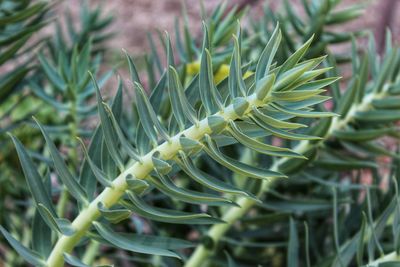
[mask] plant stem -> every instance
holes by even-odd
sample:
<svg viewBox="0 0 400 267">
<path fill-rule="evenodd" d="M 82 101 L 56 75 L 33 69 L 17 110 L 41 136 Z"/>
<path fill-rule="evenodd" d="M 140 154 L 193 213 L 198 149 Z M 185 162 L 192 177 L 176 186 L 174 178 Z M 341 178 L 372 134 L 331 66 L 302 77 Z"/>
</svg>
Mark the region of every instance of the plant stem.
<svg viewBox="0 0 400 267">
<path fill-rule="evenodd" d="M 207 134 L 212 134 L 212 130 L 208 123 L 208 116 L 199 122 L 198 125 L 194 125 L 161 144 L 143 157 L 141 162 L 135 163 L 120 174 L 112 183 L 112 187 L 107 187 L 85 208 L 81 212 L 71 224 L 76 233 L 70 236 L 61 235 L 47 260 L 47 265 L 53 267 L 59 267 L 63 266 L 64 262 L 63 254 L 71 252 L 74 247 L 90 228 L 93 222 L 99 218 L 101 214 L 97 207 L 100 202 L 104 207 L 109 208 L 118 202 L 128 188 L 126 181 L 126 176 L 131 175 L 139 179 L 145 179 L 153 169 L 152 157 L 155 152 L 159 152 L 162 159 L 167 160 L 172 159 L 178 152 L 181 148 L 179 138 L 183 136 L 199 141 Z M 225 121 L 234 120 L 239 118 L 235 111 L 233 104 L 214 114 L 225 119 Z M 243 116 L 250 112 L 253 106 L 260 107 L 264 105 L 268 98 L 263 102 L 257 99 L 256 94 L 252 94 L 245 99 L 250 103 Z M 216 232 L 224 233 L 226 225 L 221 228 L 223 229 Z M 254 203 L 248 202 L 249 206 Z M 245 206 L 246 202 L 241 205 Z"/>
<path fill-rule="evenodd" d="M 94 264 L 93 263 L 97 255 L 97 253 L 100 247 L 100 243 L 96 241 L 92 240 L 91 240 L 90 244 L 89 244 L 87 249 L 86 249 L 85 253 L 82 258 L 82 262 L 90 266 Z"/>
<path fill-rule="evenodd" d="M 332 123 L 325 137 L 317 143 L 311 143 L 307 140 L 301 141 L 294 149 L 295 152 L 302 154 L 307 151 L 313 146 L 316 146 L 325 140 L 329 139 L 335 131 L 344 128 L 353 118 L 356 112 L 365 111 L 371 108 L 371 104 L 373 100 L 382 98 L 386 96 L 388 87 L 385 87 L 381 93 L 377 93 L 373 92 L 367 95 L 363 98 L 362 102 L 351 107 L 345 117 L 341 119 L 337 117 L 333 118 Z M 237 202 L 241 207 L 233 207 L 228 209 L 222 218 L 227 223 L 223 225 L 213 225 L 209 230 L 207 234 L 214 242 L 214 245 L 218 243 L 221 238 L 229 229 L 233 224 L 244 216 L 256 202 L 250 199 L 244 198 L 239 198 Z M 210 257 L 212 249 L 207 248 L 203 245 L 199 245 L 195 250 L 185 265 L 185 267 L 197 267 L 202 266 L 206 259 Z M 262 181 L 262 185 L 256 197 L 260 197 L 276 184 L 279 180 L 276 178 Z M 272 165 L 271 170 L 274 171 L 279 171 L 279 167 L 289 159 L 287 158 L 281 158 Z"/>
<path fill-rule="evenodd" d="M 368 267 L 378 267 L 381 263 L 395 261 L 393 262 L 397 262 L 400 261 L 400 255 L 395 252 L 397 251 L 395 251 L 382 257 L 366 265 Z"/>
<path fill-rule="evenodd" d="M 69 193 L 67 189 L 63 186 L 62 189 L 58 202 L 57 207 L 57 212 L 58 216 L 63 217 L 64 217 L 69 197 Z"/>
</svg>

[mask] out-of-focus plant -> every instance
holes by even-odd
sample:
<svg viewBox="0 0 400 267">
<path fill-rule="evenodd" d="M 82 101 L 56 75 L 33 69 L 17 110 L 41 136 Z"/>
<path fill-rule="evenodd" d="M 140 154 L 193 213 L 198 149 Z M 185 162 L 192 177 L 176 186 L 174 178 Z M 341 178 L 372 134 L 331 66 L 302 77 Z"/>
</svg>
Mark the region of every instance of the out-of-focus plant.
<svg viewBox="0 0 400 267">
<path fill-rule="evenodd" d="M 6 132 L 15 128 L 33 112 L 35 108 L 27 108 L 29 101 L 25 90 L 26 82 L 33 74 L 36 68 L 32 61 L 34 56 L 30 51 L 37 46 L 43 43 L 43 38 L 32 38 L 33 35 L 45 26 L 48 22 L 46 15 L 51 6 L 45 1 L 1 1 L 0 6 L 0 65 L 2 72 L 0 76 L 0 185 L 0 222 L 3 223 L 6 206 L 19 210 L 18 204 L 19 195 L 18 186 L 23 180 L 20 179 L 11 184 L 6 181 L 11 177 L 15 177 L 18 167 L 17 159 L 13 153 L 9 153 L 12 146 L 5 134 Z"/>
<path fill-rule="evenodd" d="M 101 6 L 95 9 L 89 8 L 86 1 L 82 1 L 80 24 L 77 29 L 69 27 L 67 37 L 58 20 L 46 20 L 45 13 L 51 8 L 47 2 L 23 3 L 17 4 L 11 1 L 4 1 L 4 6 L 2 22 L 4 26 L 4 60 L 7 60 L 7 67 L 15 67 L 4 79 L 4 96 L 1 101 L 2 112 L 1 144 L 1 179 L 0 220 L 2 224 L 10 225 L 15 222 L 14 214 L 22 214 L 29 204 L 26 200 L 27 187 L 21 180 L 23 176 L 16 157 L 12 152 L 12 143 L 5 133 L 11 131 L 28 145 L 30 149 L 42 150 L 43 143 L 37 130 L 33 129 L 30 116 L 34 115 L 42 120 L 51 134 L 57 137 L 58 141 L 74 163 L 75 169 L 78 165 L 79 155 L 69 148 L 75 148 L 77 143 L 75 136 L 80 135 L 84 137 L 90 135 L 90 124 L 83 124 L 83 119 L 89 120 L 92 112 L 89 104 L 94 94 L 94 88 L 90 81 L 88 70 L 97 75 L 102 59 L 105 48 L 105 42 L 113 35 L 107 30 L 112 20 L 111 16 L 104 18 Z M 55 34 L 53 38 L 46 36 L 41 38 L 38 32 L 47 22 L 51 22 L 49 27 L 55 25 Z M 15 267 L 22 259 L 17 259 L 10 253 L 5 252 L 2 256 L 7 257 L 7 263 Z M 18 231 L 26 228 L 25 222 L 21 222 L 14 229 L 23 236 L 27 236 L 26 231 Z M 38 159 L 46 163 L 48 154 L 29 152 Z M 107 72 L 100 80 L 104 83 L 110 76 L 111 72 Z M 27 43 L 27 39 L 36 33 L 35 40 Z M 73 18 L 68 12 L 66 24 Z M 67 208 L 60 205 L 59 209 Z"/>
<path fill-rule="evenodd" d="M 350 43 L 353 37 L 358 36 L 365 35 L 365 30 L 343 31 L 343 26 L 361 16 L 364 12 L 364 8 L 366 4 L 360 1 L 351 5 L 344 5 L 342 0 L 324 0 L 320 1 L 314 0 L 309 1 L 305 0 L 300 1 L 299 5 L 294 5 L 288 0 L 283 1 L 283 12 L 279 12 L 275 13 L 267 3 L 264 8 L 264 13 L 260 21 L 252 20 L 252 32 L 257 33 L 261 33 L 258 40 L 261 47 L 265 44 L 272 33 L 273 25 L 279 22 L 281 25 L 283 39 L 282 46 L 277 56 L 277 60 L 283 60 L 296 49 L 296 43 L 300 41 L 303 42 L 314 35 L 314 41 L 310 48 L 306 57 L 314 57 L 319 55 L 331 53 L 329 47 L 333 45 Z M 334 53 L 335 61 L 340 62 L 344 62 L 349 61 L 351 55 L 345 54 Z M 299 12 L 304 13 L 304 16 L 299 15 Z M 260 52 L 254 51 L 255 55 Z"/>
</svg>

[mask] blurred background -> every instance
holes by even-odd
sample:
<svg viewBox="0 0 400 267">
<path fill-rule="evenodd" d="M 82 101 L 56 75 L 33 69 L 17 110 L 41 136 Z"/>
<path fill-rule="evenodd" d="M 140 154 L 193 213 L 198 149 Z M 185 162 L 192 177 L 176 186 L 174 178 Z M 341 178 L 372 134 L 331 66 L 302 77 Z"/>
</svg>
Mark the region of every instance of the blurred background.
<svg viewBox="0 0 400 267">
<path fill-rule="evenodd" d="M 122 47 L 134 55 L 141 55 L 148 51 L 148 43 L 145 37 L 148 32 L 164 31 L 173 32 L 175 19 L 183 19 L 181 14 L 183 0 L 165 0 L 159 1 L 137 0 L 116 0 L 112 1 L 96 0 L 92 0 L 90 5 L 104 5 L 104 11 L 115 15 L 115 21 L 111 29 L 118 34 L 111 42 L 111 45 L 118 53 Z M 384 40 L 384 34 L 386 27 L 390 28 L 396 40 L 400 40 L 400 27 L 395 27 L 395 25 L 400 25 L 400 0 L 365 0 L 361 1 L 353 0 L 345 0 L 339 5 L 345 7 L 355 3 L 362 3 L 367 5 L 366 11 L 362 17 L 353 22 L 346 24 L 343 30 L 362 29 L 371 29 L 375 34 L 378 42 L 382 47 Z M 267 1 L 263 0 L 229 0 L 228 3 L 232 6 L 236 5 L 243 6 L 250 4 L 251 6 L 250 13 L 255 19 L 263 15 L 263 6 L 267 4 L 274 10 L 279 10 L 282 6 L 282 0 Z M 189 23 L 192 30 L 200 34 L 201 30 L 199 25 L 201 9 L 201 4 L 199 0 L 185 0 L 186 6 L 190 19 Z M 70 9 L 74 14 L 78 14 L 80 0 L 71 0 L 60 6 L 60 14 L 64 14 L 64 9 Z M 212 10 L 222 1 L 216 0 L 204 0 L 204 7 L 206 11 Z M 304 11 L 301 6 L 300 0 L 290 0 L 301 17 Z"/>
</svg>

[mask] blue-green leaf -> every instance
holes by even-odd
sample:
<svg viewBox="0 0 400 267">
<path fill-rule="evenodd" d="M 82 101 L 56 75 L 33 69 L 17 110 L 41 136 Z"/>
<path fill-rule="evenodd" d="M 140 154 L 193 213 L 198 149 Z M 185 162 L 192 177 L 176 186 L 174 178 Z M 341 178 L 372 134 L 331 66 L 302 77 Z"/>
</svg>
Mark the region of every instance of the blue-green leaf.
<svg viewBox="0 0 400 267">
<path fill-rule="evenodd" d="M 206 138 L 207 146 L 203 147 L 207 154 L 219 163 L 224 166 L 236 173 L 253 178 L 262 179 L 266 179 L 276 177 L 287 177 L 280 173 L 260 168 L 245 164 L 241 162 L 231 158 L 223 155 L 219 150 L 217 146 L 210 136 L 206 135 L 205 138 Z"/>
<path fill-rule="evenodd" d="M 158 119 L 152 106 L 147 97 L 141 84 L 135 82 L 134 85 L 136 101 L 138 111 L 141 123 L 147 135 L 150 139 L 153 145 L 157 145 L 158 137 L 157 133 L 161 135 L 164 140 L 169 140 L 170 138 L 165 128 Z"/>
<path fill-rule="evenodd" d="M 67 253 L 63 253 L 63 255 L 65 262 L 72 266 L 77 267 L 89 267 L 89 265 L 84 264 L 84 263 L 74 256 Z"/>
<path fill-rule="evenodd" d="M 118 145 L 117 140 L 115 137 L 115 133 L 107 113 L 103 104 L 103 100 L 98 86 L 93 76 L 92 77 L 92 81 L 96 89 L 96 94 L 98 111 L 101 123 L 101 128 L 103 133 L 104 139 L 106 145 L 110 155 L 115 163 L 121 171 L 124 170 L 124 166 L 122 158 L 118 149 Z"/>
<path fill-rule="evenodd" d="M 255 78 L 256 83 L 259 81 L 269 73 L 271 64 L 272 64 L 274 58 L 279 46 L 282 36 L 281 32 L 279 29 L 279 24 L 277 24 L 270 38 L 259 59 L 257 64 Z"/>
<path fill-rule="evenodd" d="M 56 217 L 54 217 L 51 213 L 43 204 L 39 203 L 38 202 L 37 208 L 41 215 L 43 219 L 50 228 L 59 233 L 66 236 L 70 236 L 74 234 L 75 230 L 73 229 L 71 224 L 68 220 L 64 219 L 60 219 Z"/>
<path fill-rule="evenodd" d="M 135 239 L 113 231 L 111 228 L 105 225 L 98 222 L 92 222 L 98 232 L 104 239 L 112 244 L 117 247 L 122 249 L 139 253 L 154 255 L 173 257 L 180 258 L 177 254 L 173 252 L 166 249 L 158 248 L 160 247 L 151 246 L 151 244 L 147 244 L 141 240 L 135 240 Z"/>
<path fill-rule="evenodd" d="M 114 223 L 115 224 L 127 219 L 131 216 L 132 213 L 129 210 L 125 209 L 109 209 L 105 208 L 103 204 L 100 201 L 98 204 L 98 208 L 104 218 L 112 223 Z"/>
<path fill-rule="evenodd" d="M 125 178 L 125 180 L 128 186 L 128 190 L 130 190 L 135 193 L 135 194 L 140 195 L 146 190 L 148 189 L 150 185 L 145 181 L 141 179 L 138 179 L 134 177 L 130 174 L 128 174 Z"/>
<path fill-rule="evenodd" d="M 135 195 L 128 191 L 127 193 L 131 202 L 125 201 L 121 201 L 121 204 L 139 215 L 152 220 L 170 223 L 183 224 L 211 224 L 224 222 L 219 219 L 214 218 L 207 214 L 201 213 L 190 213 L 167 209 L 157 208 L 150 206 Z"/>
<path fill-rule="evenodd" d="M 38 58 L 45 73 L 48 78 L 54 86 L 58 89 L 62 91 L 65 91 L 67 87 L 66 83 L 64 81 L 61 76 L 57 73 L 56 68 L 49 63 L 42 54 L 39 54 Z"/>
<path fill-rule="evenodd" d="M 213 190 L 225 193 L 233 194 L 242 195 L 246 197 L 254 198 L 252 195 L 239 189 L 232 185 L 224 182 L 196 168 L 194 164 L 190 158 L 186 156 L 183 152 L 179 153 L 181 160 L 178 160 L 177 162 L 184 172 L 197 182 Z"/>
<path fill-rule="evenodd" d="M 48 135 L 46 131 L 40 123 L 35 119 L 35 120 L 39 127 L 45 139 L 50 151 L 50 153 L 54 163 L 54 166 L 59 176 L 63 183 L 68 189 L 70 194 L 76 198 L 76 199 L 85 204 L 88 204 L 87 196 L 84 190 L 77 180 L 73 177 L 60 154 L 59 153 L 56 147 L 51 139 Z M 46 203 L 43 203 L 47 207 Z"/>
<path fill-rule="evenodd" d="M 42 217 L 40 213 L 36 209 L 35 214 L 33 219 L 32 234 L 32 249 L 40 254 L 42 257 L 47 258 L 47 257 L 51 251 L 52 247 L 51 237 L 50 239 L 51 234 L 51 230 L 45 222 Z"/>
<path fill-rule="evenodd" d="M 279 70 L 279 74 L 281 75 L 285 72 L 293 68 L 305 54 L 307 51 L 312 42 L 313 38 L 313 36 L 308 40 L 297 50 L 283 63 Z"/>
<path fill-rule="evenodd" d="M 0 231 L 9 243 L 18 253 L 22 258 L 31 264 L 35 266 L 46 266 L 46 262 L 42 259 L 40 255 L 33 251 L 25 247 L 18 241 L 4 228 L 0 224 Z"/>
<path fill-rule="evenodd" d="M 250 118 L 259 126 L 270 132 L 272 134 L 278 137 L 291 140 L 321 140 L 322 138 L 317 136 L 313 136 L 301 134 L 297 133 L 289 132 L 276 128 L 253 116 L 253 117 Z"/>
<path fill-rule="evenodd" d="M 51 212 L 54 217 L 56 214 L 53 204 L 40 176 L 32 160 L 23 146 L 17 138 L 9 134 L 15 146 L 28 186 L 31 193 L 36 204 L 41 203 Z"/>
<path fill-rule="evenodd" d="M 242 97 L 246 96 L 246 86 L 244 82 L 243 77 L 241 62 L 240 55 L 240 47 L 238 38 L 235 36 L 233 36 L 234 42 L 234 47 L 231 60 L 228 79 L 228 85 L 230 94 L 230 98 Z"/>
<path fill-rule="evenodd" d="M 94 163 L 90 157 L 86 148 L 83 142 L 79 137 L 78 139 L 81 144 L 84 154 L 86 162 L 87 161 L 92 172 L 98 181 L 100 183 L 105 187 L 112 187 L 112 182 L 108 179 L 106 174 Z"/>
<path fill-rule="evenodd" d="M 188 203 L 199 204 L 203 204 L 219 206 L 224 205 L 234 205 L 232 201 L 228 199 L 211 194 L 194 191 L 187 189 L 178 187 L 167 177 L 162 175 L 158 175 L 158 177 L 149 177 L 150 182 L 158 189 L 165 194 L 171 197 Z"/>
<path fill-rule="evenodd" d="M 287 148 L 283 148 L 271 145 L 265 144 L 254 139 L 244 134 L 239 128 L 232 120 L 230 123 L 229 121 L 230 128 L 229 132 L 236 140 L 247 147 L 251 148 L 253 150 L 263 154 L 274 156 L 285 157 L 304 158 L 303 156 Z"/>
<path fill-rule="evenodd" d="M 286 265 L 289 267 L 295 267 L 299 266 L 299 243 L 297 230 L 296 225 L 293 219 L 291 217 L 290 222 L 290 229 L 288 246 L 287 259 L 288 264 Z"/>
<path fill-rule="evenodd" d="M 197 116 L 195 111 L 191 105 L 188 101 L 185 95 L 184 90 L 180 81 L 178 74 L 174 68 L 170 66 L 168 69 L 168 79 L 169 87 L 168 85 L 170 99 L 172 108 L 174 115 L 178 122 L 182 131 L 185 128 L 186 118 L 194 125 L 198 124 Z"/>
<path fill-rule="evenodd" d="M 131 144 L 125 137 L 111 109 L 107 104 L 103 103 L 104 106 L 110 118 L 113 125 L 114 129 L 117 134 L 118 137 L 121 144 L 122 149 L 124 149 L 128 155 L 134 159 L 135 160 L 141 162 L 141 158 L 139 154 L 136 150 Z"/>
</svg>

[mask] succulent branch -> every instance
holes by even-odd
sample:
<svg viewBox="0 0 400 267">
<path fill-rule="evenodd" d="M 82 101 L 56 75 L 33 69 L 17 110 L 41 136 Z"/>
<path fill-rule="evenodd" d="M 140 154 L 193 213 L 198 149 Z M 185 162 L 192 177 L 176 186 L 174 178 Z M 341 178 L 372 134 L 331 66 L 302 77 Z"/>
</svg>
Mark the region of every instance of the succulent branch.
<svg viewBox="0 0 400 267">
<path fill-rule="evenodd" d="M 151 173 L 157 173 L 160 178 L 155 178 L 154 184 L 163 183 L 163 175 L 167 175 L 172 169 L 171 164 L 176 164 L 190 176 L 209 186 L 218 182 L 204 172 L 197 170 L 191 158 L 202 150 L 212 159 L 235 172 L 257 179 L 272 179 L 285 176 L 278 172 L 248 165 L 222 155 L 215 140 L 215 136 L 221 133 L 229 134 L 239 142 L 248 147 L 264 154 L 288 157 L 301 157 L 301 155 L 286 148 L 265 144 L 249 136 L 237 122 L 241 121 L 251 128 L 261 130 L 261 136 L 268 133 L 284 138 L 298 140 L 304 139 L 311 140 L 320 139 L 317 137 L 290 132 L 284 129 L 297 128 L 301 125 L 282 121 L 264 114 L 262 109 L 271 108 L 278 104 L 283 107 L 301 101 L 307 106 L 326 99 L 317 96 L 323 92 L 322 88 L 336 80 L 332 79 L 315 86 L 314 78 L 325 71 L 313 70 L 321 63 L 321 57 L 302 62 L 301 59 L 311 42 L 307 42 L 301 47 L 279 67 L 272 68 L 273 58 L 280 41 L 280 32 L 277 28 L 260 59 L 254 75 L 248 78 L 253 81 L 247 85 L 241 73 L 240 54 L 240 39 L 234 39 L 235 45 L 232 58 L 229 87 L 224 100 L 214 85 L 207 27 L 204 27 L 204 38 L 199 77 L 200 99 L 203 106 L 196 112 L 187 100 L 171 60 L 168 75 L 171 104 L 179 131 L 171 136 L 173 124 L 167 129 L 156 116 L 153 108 L 139 80 L 134 66 L 129 58 L 138 111 L 142 130 L 146 136 L 137 136 L 149 144 L 138 143 L 135 147 L 124 139 L 115 116 L 109 107 L 104 103 L 97 86 L 98 108 L 104 140 L 111 157 L 120 171 L 119 175 L 111 180 L 103 175 L 103 171 L 88 161 L 96 177 L 106 188 L 94 199 L 90 202 L 82 185 L 72 176 L 45 129 L 39 124 L 50 150 L 54 163 L 54 167 L 70 193 L 81 205 L 81 211 L 71 224 L 65 222 L 65 219 L 57 218 L 49 199 L 41 199 L 40 195 L 46 195 L 42 185 L 31 190 L 39 190 L 35 202 L 46 223 L 61 234 L 47 259 L 33 257 L 32 252 L 27 259 L 35 258 L 35 262 L 45 262 L 49 266 L 63 266 L 65 253 L 69 254 L 81 239 L 94 226 L 102 237 L 113 243 L 105 234 L 109 231 L 96 221 L 103 215 L 102 210 L 111 209 L 116 203 L 121 203 L 127 211 L 132 210 L 144 216 L 150 216 L 155 219 L 174 222 L 184 219 L 186 223 L 215 223 L 220 221 L 205 214 L 186 214 L 174 215 L 155 210 L 143 202 L 135 189 L 148 186 L 147 180 Z M 18 140 L 13 137 L 28 183 L 40 184 L 41 180 L 26 152 Z M 125 166 L 117 147 L 119 142 L 134 161 L 130 166 Z M 228 185 L 221 184 L 219 189 L 225 192 Z M 115 134 L 119 137 L 119 141 L 114 138 Z M 310 99 L 310 104 L 303 102 Z M 323 113 L 324 116 L 333 114 Z"/>
<path fill-rule="evenodd" d="M 339 33 L 330 30 L 329 25 L 340 25 L 359 16 L 363 11 L 358 5 L 338 9 L 339 0 L 302 1 L 306 19 L 296 15 L 288 0 L 283 3 L 284 13 L 275 16 L 269 8 L 261 21 L 251 23 L 251 29 L 241 29 L 238 20 L 247 17 L 247 9 L 234 7 L 228 11 L 226 2 L 217 6 L 210 16 L 202 14 L 203 39 L 200 43 L 189 31 L 185 10 L 183 29 L 176 23 L 175 41 L 171 41 L 169 34 L 157 36 L 164 48 L 166 61 L 161 58 L 153 37 L 149 35 L 151 52 L 145 59 L 146 78 L 125 51 L 130 77 L 127 86 L 120 79 L 112 102 L 106 101 L 102 88 L 112 73 L 98 75 L 108 34 L 103 31 L 113 18 L 101 16 L 101 8 L 92 10 L 83 5 L 81 30 L 70 27 L 67 36 L 58 27 L 54 38 L 39 56 L 37 74 L 29 79 L 29 90 L 56 113 L 58 124 L 38 114 L 32 126 L 45 138 L 37 141 L 43 154 L 33 153 L 24 141 L 10 132 L 31 197 L 24 207 L 28 207 L 27 217 L 33 216 L 32 229 L 17 224 L 13 215 L 9 223 L 0 225 L 0 233 L 23 259 L 34 266 L 101 266 L 135 261 L 154 266 L 235 266 L 235 262 L 246 265 L 287 266 L 379 266 L 397 261 L 400 244 L 399 151 L 385 148 L 383 140 L 398 139 L 400 53 L 387 35 L 385 52 L 380 56 L 371 37 L 365 54 L 356 44 L 359 32 Z M 344 58 L 351 63 L 351 72 L 339 81 L 344 56 L 329 51 L 329 45 L 352 40 L 352 49 Z M 98 116 L 100 123 L 93 131 L 85 122 Z M 124 90 L 131 92 L 135 99 L 128 108 Z M 20 227 L 32 236 L 17 232 Z M 201 240 L 194 245 L 189 239 Z"/>
</svg>

